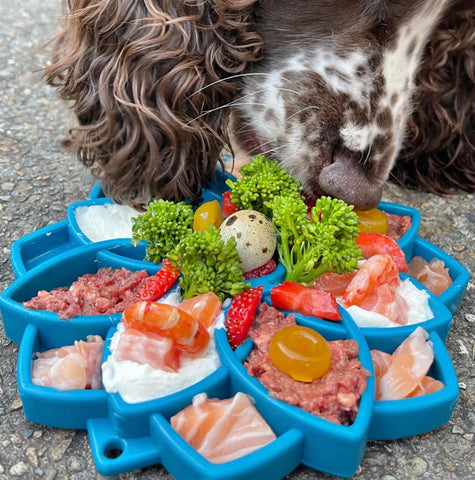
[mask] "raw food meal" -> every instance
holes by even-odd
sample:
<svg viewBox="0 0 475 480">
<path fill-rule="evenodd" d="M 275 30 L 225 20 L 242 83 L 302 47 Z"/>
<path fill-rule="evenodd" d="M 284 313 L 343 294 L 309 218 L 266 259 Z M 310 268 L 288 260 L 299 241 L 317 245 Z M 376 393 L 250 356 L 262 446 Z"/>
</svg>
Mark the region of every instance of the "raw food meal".
<svg viewBox="0 0 475 480">
<path fill-rule="evenodd" d="M 286 315 L 263 302 L 259 309 L 259 314 L 249 331 L 250 336 L 254 343 L 254 347 L 245 363 L 246 370 L 264 385 L 268 391 L 269 395 L 290 404 L 301 408 L 317 416 L 337 424 L 350 425 L 354 422 L 358 411 L 361 396 L 367 387 L 366 378 L 371 375 L 364 369 L 358 358 L 359 347 L 355 339 L 327 341 L 331 356 L 331 366 L 325 375 L 310 382 L 297 381 L 282 372 L 275 367 L 269 357 L 269 350 L 273 335 L 282 328 L 297 324 L 293 315 Z"/>
<path fill-rule="evenodd" d="M 331 272 L 324 273 L 314 281 L 313 287 L 331 292 L 335 295 L 336 301 L 344 307 L 360 327 L 393 327 L 423 322 L 430 319 L 434 316 L 429 304 L 429 294 L 424 290 L 419 289 L 408 279 L 401 281 L 399 276 L 398 267 L 390 255 L 374 255 L 363 262 L 361 266 L 357 271 L 347 274 L 341 275 Z"/>
<path fill-rule="evenodd" d="M 433 293 L 438 296 L 445 291 L 452 283 L 448 268 L 446 268 L 443 261 L 435 258 L 432 259 L 428 262 L 420 256 L 415 256 L 408 262 L 408 273 L 414 278 L 421 283 Z"/>
<path fill-rule="evenodd" d="M 208 398 L 205 392 L 197 395 L 193 399 L 192 404 L 171 417 L 170 421 L 173 428 L 194 448 L 211 463 L 219 464 L 231 461 L 258 450 L 276 439 L 276 435 L 255 407 L 250 398 L 242 392 L 238 392 L 233 397 L 225 399 Z"/>
<path fill-rule="evenodd" d="M 73 342 L 74 344 L 37 353 L 32 365 L 32 382 L 36 385 L 56 388 L 60 390 L 87 389 L 102 389 L 101 368 L 104 340 L 99 335 L 88 335 L 86 341 L 81 340 Z"/>
<path fill-rule="evenodd" d="M 438 391 L 444 388 L 443 383 L 427 374 L 434 360 L 433 346 L 428 333 L 419 325 L 398 347 L 392 354 L 377 350 L 370 350 L 374 366 L 376 387 L 375 400 L 395 400 L 419 396 Z"/>
<path fill-rule="evenodd" d="M 136 403 L 162 397 L 181 390 L 201 380 L 216 370 L 220 364 L 213 335 L 215 322 L 221 313 L 221 302 L 215 294 L 208 292 L 177 305 L 144 301 L 136 303 L 125 310 L 110 343 L 110 354 L 102 366 L 104 387 L 108 393 L 119 393 L 125 402 Z"/>
<path fill-rule="evenodd" d="M 120 313 L 126 308 L 137 301 L 137 294 L 148 275 L 145 270 L 137 271 L 132 271 L 123 267 L 119 268 L 104 267 L 98 269 L 97 273 L 88 273 L 80 277 L 68 287 L 59 287 L 50 291 L 42 290 L 35 297 L 23 303 L 24 307 L 37 310 L 44 310 L 57 313 L 60 319 L 69 319 L 78 315 L 95 315 Z"/>
</svg>

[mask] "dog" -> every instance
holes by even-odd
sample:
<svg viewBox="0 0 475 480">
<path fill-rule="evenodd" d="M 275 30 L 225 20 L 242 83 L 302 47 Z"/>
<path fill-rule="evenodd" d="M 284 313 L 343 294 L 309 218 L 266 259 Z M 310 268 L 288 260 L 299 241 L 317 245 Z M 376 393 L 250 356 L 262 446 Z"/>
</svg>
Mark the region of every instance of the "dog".
<svg viewBox="0 0 475 480">
<path fill-rule="evenodd" d="M 143 210 L 153 198 L 199 201 L 202 190 L 213 178 L 224 151 L 246 159 L 261 153 L 275 159 L 301 181 L 307 196 L 330 195 L 360 207 L 376 206 L 381 199 L 383 186 L 388 179 L 434 193 L 475 192 L 475 140 L 474 136 L 475 74 L 475 8 L 460 0 L 259 0 L 67 0 L 61 29 L 51 41 L 51 63 L 44 70 L 45 81 L 70 103 L 78 120 L 64 143 L 100 180 L 104 193 L 115 201 Z"/>
</svg>

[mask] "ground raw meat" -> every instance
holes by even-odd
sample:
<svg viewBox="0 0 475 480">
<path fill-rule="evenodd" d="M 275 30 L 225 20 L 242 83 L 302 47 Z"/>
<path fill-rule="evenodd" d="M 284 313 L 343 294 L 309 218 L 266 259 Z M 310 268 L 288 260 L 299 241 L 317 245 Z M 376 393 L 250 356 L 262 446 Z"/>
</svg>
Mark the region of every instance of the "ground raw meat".
<svg viewBox="0 0 475 480">
<path fill-rule="evenodd" d="M 268 352 L 271 340 L 275 332 L 283 327 L 297 324 L 292 314 L 287 316 L 265 303 L 260 306 L 259 314 L 250 330 L 250 336 L 254 342 L 254 347 L 245 363 L 246 368 L 249 374 L 257 378 L 267 389 L 270 395 L 292 405 L 299 407 L 317 416 L 337 424 L 351 425 L 355 419 L 357 414 L 361 396 L 366 388 L 366 380 L 370 373 L 364 369 L 358 358 L 359 347 L 355 340 L 337 340 L 328 342 L 332 358 L 330 368 L 324 376 L 309 383 L 299 382 L 279 371 L 270 361 Z"/>
<path fill-rule="evenodd" d="M 411 227 L 412 221 L 411 216 L 407 215 L 403 215 L 391 214 L 385 212 L 388 220 L 388 228 L 387 235 L 396 241 L 400 239 Z"/>
<path fill-rule="evenodd" d="M 97 273 L 84 275 L 78 278 L 69 288 L 63 287 L 56 288 L 49 292 L 45 290 L 39 291 L 37 296 L 23 304 L 27 308 L 38 310 L 45 310 L 57 313 L 60 319 L 68 319 L 78 315 L 114 314 L 121 312 L 130 305 L 137 301 L 137 292 L 148 275 L 145 270 L 137 271 L 131 271 L 125 268 L 99 268 Z"/>
</svg>

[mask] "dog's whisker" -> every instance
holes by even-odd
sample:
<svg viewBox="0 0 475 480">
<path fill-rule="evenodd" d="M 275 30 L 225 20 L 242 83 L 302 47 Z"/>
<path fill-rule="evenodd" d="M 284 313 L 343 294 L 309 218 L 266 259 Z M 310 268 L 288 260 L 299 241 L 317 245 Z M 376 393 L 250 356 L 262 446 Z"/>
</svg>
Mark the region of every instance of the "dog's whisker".
<svg viewBox="0 0 475 480">
<path fill-rule="evenodd" d="M 246 73 L 242 73 L 230 76 L 225 78 L 219 79 L 204 86 L 186 98 L 190 98 L 195 95 L 222 82 L 228 82 L 226 81 L 252 76 L 266 76 L 270 77 L 272 75 L 267 72 L 250 72 Z M 291 83 L 290 79 L 282 78 L 289 83 Z"/>
<path fill-rule="evenodd" d="M 319 109 L 321 108 L 315 105 L 311 105 L 306 107 L 305 107 L 299 110 L 291 115 L 288 116 L 287 119 L 290 119 L 299 114 L 307 110 L 313 109 L 317 110 L 321 110 Z"/>
</svg>

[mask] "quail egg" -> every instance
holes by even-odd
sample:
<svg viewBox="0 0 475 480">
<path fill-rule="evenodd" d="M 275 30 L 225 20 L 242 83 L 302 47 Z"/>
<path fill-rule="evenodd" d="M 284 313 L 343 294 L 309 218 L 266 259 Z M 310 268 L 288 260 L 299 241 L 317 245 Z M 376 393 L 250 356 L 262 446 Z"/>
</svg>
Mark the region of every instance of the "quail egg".
<svg viewBox="0 0 475 480">
<path fill-rule="evenodd" d="M 226 243 L 231 237 L 235 237 L 238 254 L 241 260 L 240 266 L 244 272 L 248 272 L 266 263 L 273 257 L 276 247 L 276 233 L 271 221 L 264 215 L 258 211 L 250 210 L 240 210 L 227 217 L 220 226 L 220 232 L 223 239 Z"/>
</svg>

